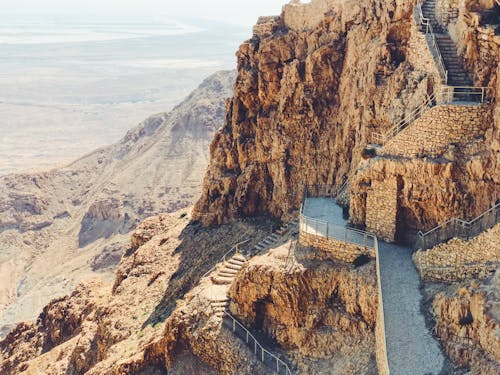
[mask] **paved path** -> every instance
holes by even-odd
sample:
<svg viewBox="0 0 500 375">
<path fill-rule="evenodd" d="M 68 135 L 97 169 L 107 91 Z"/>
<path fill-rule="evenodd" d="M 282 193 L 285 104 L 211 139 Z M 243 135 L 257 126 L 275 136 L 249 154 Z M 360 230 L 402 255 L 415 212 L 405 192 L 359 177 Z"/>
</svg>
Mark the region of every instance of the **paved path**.
<svg viewBox="0 0 500 375">
<path fill-rule="evenodd" d="M 440 373 L 444 365 L 444 357 L 437 341 L 431 334 L 425 324 L 425 319 L 421 309 L 421 295 L 419 289 L 419 277 L 411 258 L 412 249 L 382 242 L 379 242 L 379 252 L 386 333 L 387 349 L 391 375 L 436 375 Z"/>
</svg>

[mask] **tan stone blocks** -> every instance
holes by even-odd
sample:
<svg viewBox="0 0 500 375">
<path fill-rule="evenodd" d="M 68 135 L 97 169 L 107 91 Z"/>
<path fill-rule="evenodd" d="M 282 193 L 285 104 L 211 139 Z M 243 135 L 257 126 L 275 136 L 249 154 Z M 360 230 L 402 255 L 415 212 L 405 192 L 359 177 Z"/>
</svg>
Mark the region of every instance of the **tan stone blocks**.
<svg viewBox="0 0 500 375">
<path fill-rule="evenodd" d="M 331 258 L 345 262 L 353 262 L 358 257 L 363 254 L 367 255 L 373 258 L 376 256 L 375 249 L 338 240 L 334 239 L 307 233 L 301 231 L 299 235 L 299 243 L 304 246 L 312 247 L 320 250 L 328 254 Z"/>
</svg>

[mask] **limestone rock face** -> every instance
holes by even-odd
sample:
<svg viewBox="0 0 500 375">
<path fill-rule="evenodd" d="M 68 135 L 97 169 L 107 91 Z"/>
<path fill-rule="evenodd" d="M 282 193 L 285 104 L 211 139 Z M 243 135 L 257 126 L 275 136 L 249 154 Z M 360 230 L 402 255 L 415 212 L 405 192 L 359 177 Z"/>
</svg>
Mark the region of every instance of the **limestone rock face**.
<svg viewBox="0 0 500 375">
<path fill-rule="evenodd" d="M 339 185 L 359 162 L 372 130 L 382 131 L 390 127 L 408 111 L 420 104 L 427 93 L 437 84 L 435 73 L 420 67 L 420 60 L 410 46 L 420 37 L 412 19 L 413 1 L 390 1 L 340 2 L 320 0 L 305 4 L 291 4 L 285 7 L 281 17 L 261 20 L 259 27 L 253 38 L 242 44 L 238 52 L 238 71 L 233 98 L 228 102 L 226 124 L 216 135 L 211 146 L 211 162 L 205 177 L 202 196 L 195 208 L 194 216 L 207 224 L 220 223 L 240 215 L 253 215 L 263 212 L 285 217 L 290 209 L 299 207 L 303 185 L 319 183 Z"/>
<path fill-rule="evenodd" d="M 26 373 L 61 375 L 65 374 L 114 375 L 133 374 L 155 370 L 163 373 L 167 367 L 172 373 L 185 374 L 184 370 L 207 374 L 221 373 L 226 374 L 265 374 L 257 360 L 249 362 L 246 346 L 218 323 L 210 320 L 211 312 L 207 299 L 197 298 L 196 286 L 204 273 L 221 259 L 222 255 L 243 237 L 252 239 L 252 243 L 261 241 L 269 226 L 260 222 L 248 220 L 217 228 L 204 228 L 192 222 L 184 210 L 175 213 L 151 217 L 136 230 L 134 243 L 125 253 L 118 267 L 114 282 L 94 281 L 83 283 L 70 295 L 54 300 L 45 306 L 35 322 L 18 324 L 0 343 L 0 374 L 7 375 Z"/>
<path fill-rule="evenodd" d="M 243 269 L 231 287 L 231 313 L 243 320 L 246 326 L 256 332 L 261 330 L 278 342 L 298 367 L 301 373 L 322 374 L 326 369 L 333 374 L 357 373 L 370 374 L 375 365 L 370 358 L 374 353 L 374 331 L 377 314 L 378 301 L 375 271 L 375 261 L 356 269 L 345 263 L 326 260 L 317 260 L 307 248 L 296 249 L 297 260 L 293 267 L 286 267 L 287 250 L 278 248 L 269 254 L 252 260 L 247 267 Z M 325 368 L 312 365 L 323 360 Z M 350 353 L 350 359 L 345 357 L 343 353 Z"/>
<path fill-rule="evenodd" d="M 499 312 L 497 307 L 499 295 L 499 279 L 497 270 L 497 275 L 481 284 L 475 283 L 467 287 L 458 288 L 453 294 L 438 293 L 435 297 L 432 304 L 433 313 L 436 320 L 436 331 L 447 353 L 454 361 L 462 366 L 470 368 L 473 375 L 492 375 L 498 373 L 498 364 L 500 360 L 500 348 L 498 335 L 499 325 Z"/>
</svg>

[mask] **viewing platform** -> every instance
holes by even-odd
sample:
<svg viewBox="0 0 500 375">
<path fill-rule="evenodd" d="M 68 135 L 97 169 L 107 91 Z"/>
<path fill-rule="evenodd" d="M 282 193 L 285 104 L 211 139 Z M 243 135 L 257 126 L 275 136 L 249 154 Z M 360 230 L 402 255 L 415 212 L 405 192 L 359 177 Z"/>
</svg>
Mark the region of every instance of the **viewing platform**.
<svg viewBox="0 0 500 375">
<path fill-rule="evenodd" d="M 337 189 L 316 185 L 315 186 L 306 188 L 303 201 L 300 212 L 299 243 L 306 246 L 310 246 L 329 253 L 334 258 L 342 261 L 351 262 L 363 254 L 375 258 L 376 254 L 376 238 L 373 234 L 353 228 L 348 226 L 347 220 L 344 216 L 342 207 L 337 204 L 335 197 L 338 193 Z"/>
</svg>

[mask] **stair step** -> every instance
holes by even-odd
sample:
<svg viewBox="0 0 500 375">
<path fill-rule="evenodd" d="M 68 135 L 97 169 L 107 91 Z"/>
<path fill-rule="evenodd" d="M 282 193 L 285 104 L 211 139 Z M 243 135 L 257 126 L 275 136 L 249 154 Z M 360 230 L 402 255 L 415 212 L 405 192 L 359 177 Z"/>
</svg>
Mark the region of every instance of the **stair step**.
<svg viewBox="0 0 500 375">
<path fill-rule="evenodd" d="M 225 268 L 234 270 L 238 271 L 243 267 L 240 265 L 236 265 L 228 262 L 224 264 L 224 266 Z"/>
<path fill-rule="evenodd" d="M 220 285 L 224 285 L 231 284 L 234 279 L 234 278 L 223 277 L 219 276 L 215 276 L 211 278 L 213 279 L 212 280 L 215 284 Z"/>
<path fill-rule="evenodd" d="M 227 263 L 240 266 L 241 267 L 246 263 L 243 261 L 232 258 L 227 262 Z"/>
<path fill-rule="evenodd" d="M 246 262 L 247 260 L 244 256 L 240 254 L 235 254 L 237 255 L 234 255 L 232 259 L 238 260 L 239 261 Z"/>
<path fill-rule="evenodd" d="M 210 302 L 210 303 L 212 307 L 225 307 L 229 305 L 229 300 L 227 300 L 223 302 Z"/>
<path fill-rule="evenodd" d="M 220 276 L 229 277 L 233 277 L 239 272 L 236 270 L 229 269 L 225 269 L 218 272 L 219 277 Z"/>
</svg>

